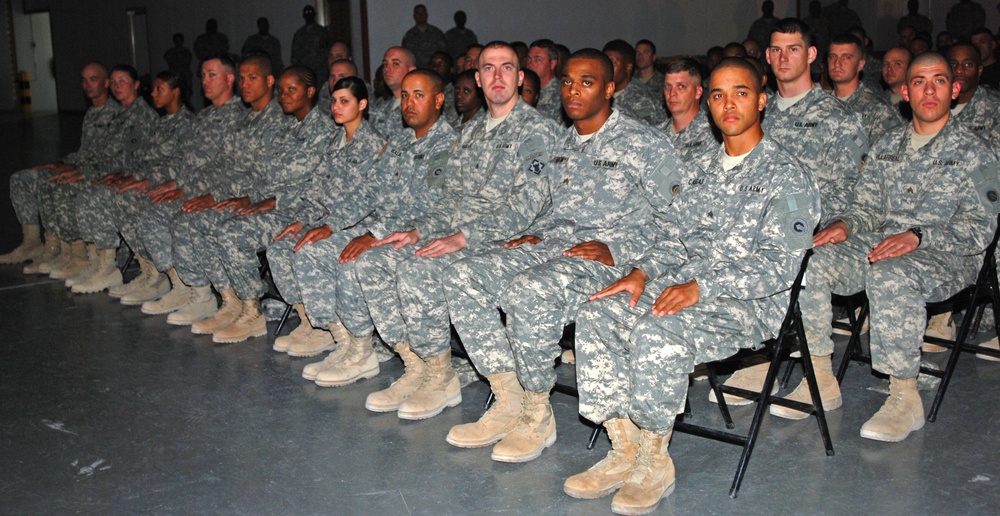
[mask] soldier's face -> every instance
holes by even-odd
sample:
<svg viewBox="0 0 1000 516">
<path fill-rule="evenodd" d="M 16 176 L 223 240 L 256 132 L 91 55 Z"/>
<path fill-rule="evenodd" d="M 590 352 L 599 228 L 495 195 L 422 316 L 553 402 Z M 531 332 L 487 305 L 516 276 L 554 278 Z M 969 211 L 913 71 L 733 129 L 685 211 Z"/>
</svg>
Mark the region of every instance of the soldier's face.
<svg viewBox="0 0 1000 516">
<path fill-rule="evenodd" d="M 698 104 L 703 93 L 703 89 L 700 83 L 688 71 L 666 74 L 664 81 L 664 98 L 669 111 L 673 114 L 687 113 L 698 108 Z"/>
<path fill-rule="evenodd" d="M 970 93 L 974 93 L 979 84 L 979 79 L 982 69 L 977 53 L 974 49 L 967 46 L 955 46 L 950 49 L 948 53 L 948 61 L 954 77 L 954 81 L 960 86 L 961 91 Z"/>
<path fill-rule="evenodd" d="M 943 63 L 931 62 L 926 64 L 918 64 L 913 67 L 910 73 L 910 77 L 903 86 L 902 91 L 903 98 L 910 104 L 915 119 L 925 123 L 932 123 L 940 120 L 949 114 L 952 99 L 958 98 L 959 86 L 948 79 L 948 67 Z"/>
<path fill-rule="evenodd" d="M 134 81 L 128 73 L 121 71 L 116 71 L 111 73 L 111 85 L 112 93 L 118 102 L 124 105 L 128 105 L 137 98 L 139 83 Z"/>
<path fill-rule="evenodd" d="M 620 53 L 616 51 L 606 51 L 605 53 L 612 62 L 614 71 L 614 81 L 619 87 L 627 82 L 631 73 L 631 65 L 625 62 L 625 61 Z"/>
<path fill-rule="evenodd" d="M 103 69 L 97 65 L 88 65 L 82 70 L 81 77 L 82 81 L 81 85 L 87 98 L 92 100 L 100 98 L 106 95 L 108 91 L 110 82 L 109 78 L 105 75 Z"/>
<path fill-rule="evenodd" d="M 339 60 L 344 59 L 348 59 L 351 57 L 348 53 L 346 45 L 342 43 L 336 43 L 330 47 L 328 58 L 328 66 L 332 66 L 333 63 Z"/>
<path fill-rule="evenodd" d="M 154 79 L 151 95 L 155 109 L 164 109 L 173 102 L 180 96 L 180 88 L 171 88 L 169 84 L 161 79 Z"/>
<path fill-rule="evenodd" d="M 336 83 L 343 78 L 355 75 L 354 71 L 348 64 L 336 64 L 330 68 L 329 84 L 331 91 Z"/>
<path fill-rule="evenodd" d="M 639 69 L 644 69 L 653 65 L 653 61 L 655 57 L 652 47 L 649 45 L 644 43 L 636 46 L 636 67 Z"/>
<path fill-rule="evenodd" d="M 306 86 L 301 80 L 297 74 L 289 72 L 282 75 L 278 85 L 279 97 L 279 102 L 284 113 L 295 115 L 297 119 L 301 121 L 308 113 L 312 108 L 311 98 L 315 93 L 315 88 Z"/>
<path fill-rule="evenodd" d="M 536 108 L 539 98 L 539 91 L 537 87 L 533 82 L 527 81 L 523 81 L 523 84 L 521 88 L 521 95 L 523 101 Z"/>
<path fill-rule="evenodd" d="M 444 102 L 444 93 L 434 91 L 432 82 L 426 77 L 422 75 L 409 75 L 402 81 L 401 92 L 401 109 L 403 117 L 407 124 L 419 134 L 430 127 L 438 118 Z"/>
<path fill-rule="evenodd" d="M 466 54 L 465 59 L 465 65 L 463 71 L 471 69 L 478 69 L 479 65 L 479 58 L 481 54 L 482 50 L 478 47 L 474 47 L 469 49 Z"/>
<path fill-rule="evenodd" d="M 887 84 L 893 87 L 902 84 L 905 80 L 905 73 L 910 61 L 908 54 L 900 49 L 894 49 L 887 52 L 884 58 L 882 72 L 883 78 Z"/>
<path fill-rule="evenodd" d="M 757 59 L 761 59 L 761 50 L 759 44 L 754 40 L 745 40 L 742 44 L 746 51 L 748 56 Z"/>
<path fill-rule="evenodd" d="M 553 77 L 554 67 L 554 63 L 550 58 L 547 50 L 539 47 L 530 47 L 528 54 L 528 62 L 527 67 L 539 75 L 543 82 L 548 78 Z"/>
<path fill-rule="evenodd" d="M 864 67 L 864 61 L 861 57 L 860 51 L 855 44 L 831 44 L 829 50 L 827 61 L 828 72 L 832 81 L 837 84 L 845 83 L 851 81 L 857 77 L 859 72 Z"/>
<path fill-rule="evenodd" d="M 253 104 L 263 99 L 271 93 L 274 80 L 268 81 L 269 76 L 263 74 L 259 67 L 253 63 L 245 63 L 239 66 L 240 89 L 242 100 L 246 103 Z"/>
<path fill-rule="evenodd" d="M 976 46 L 980 53 L 980 60 L 988 60 L 994 52 L 996 48 L 996 41 L 991 35 L 983 33 L 984 34 L 977 34 L 971 37 L 971 42 Z"/>
<path fill-rule="evenodd" d="M 383 77 L 387 87 L 391 90 L 398 90 L 406 74 L 413 69 L 413 65 L 409 62 L 405 53 L 399 49 L 391 49 L 385 53 L 383 61 Z"/>
<path fill-rule="evenodd" d="M 741 68 L 733 67 L 725 67 L 714 71 L 710 77 L 708 103 L 713 119 L 723 135 L 730 137 L 741 135 L 749 129 L 759 124 L 759 116 L 766 104 L 766 95 L 757 91 L 755 73 Z"/>
<path fill-rule="evenodd" d="M 451 66 L 445 58 L 439 55 L 435 55 L 430 62 L 430 68 L 443 78 L 446 80 L 451 74 Z"/>
<path fill-rule="evenodd" d="M 610 100 L 614 92 L 614 85 L 604 79 L 604 71 L 599 61 L 591 59 L 571 59 L 567 63 L 563 71 L 561 79 L 561 92 L 563 105 L 568 117 L 576 123 L 583 122 L 595 118 L 610 105 Z"/>
<path fill-rule="evenodd" d="M 809 73 L 809 66 L 816 56 L 816 48 L 808 46 L 800 33 L 772 33 L 767 55 L 767 60 L 770 65 L 775 76 L 779 82 L 792 83 Z"/>
<path fill-rule="evenodd" d="M 232 83 L 234 79 L 233 75 L 226 70 L 218 59 L 211 59 L 202 64 L 202 86 L 205 97 L 214 102 L 214 101 L 224 97 L 228 91 L 231 91 Z"/>
<path fill-rule="evenodd" d="M 332 92 L 331 111 L 335 122 L 341 125 L 358 120 L 362 116 L 364 108 L 367 107 L 367 100 L 359 100 L 351 93 L 350 89 L 344 88 Z"/>
<path fill-rule="evenodd" d="M 458 113 L 463 114 L 481 109 L 481 103 L 477 95 L 478 88 L 473 78 L 463 77 L 455 81 L 455 108 Z"/>
<path fill-rule="evenodd" d="M 517 68 L 517 56 L 512 50 L 505 48 L 493 48 L 485 49 L 480 56 L 480 67 L 476 74 L 477 82 L 482 89 L 488 103 L 496 105 L 502 105 L 511 101 L 518 93 L 518 89 L 524 76 Z"/>
</svg>

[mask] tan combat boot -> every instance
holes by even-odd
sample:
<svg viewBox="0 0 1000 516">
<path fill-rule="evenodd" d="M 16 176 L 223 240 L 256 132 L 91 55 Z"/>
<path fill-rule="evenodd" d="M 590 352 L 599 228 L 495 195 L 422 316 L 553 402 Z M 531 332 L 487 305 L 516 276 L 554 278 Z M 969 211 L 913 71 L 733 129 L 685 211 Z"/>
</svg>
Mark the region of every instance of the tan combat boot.
<svg viewBox="0 0 1000 516">
<path fill-rule="evenodd" d="M 841 407 L 842 399 L 839 384 L 832 372 L 831 355 L 824 356 L 812 356 L 812 362 L 824 411 L 830 411 Z M 799 420 L 807 418 L 810 414 L 779 405 L 773 404 L 769 409 L 772 415 L 788 419 Z M 812 399 L 805 377 L 800 383 L 786 398 L 792 400 L 807 403 L 812 403 Z"/>
<path fill-rule="evenodd" d="M 167 274 L 171 284 L 171 289 L 164 295 L 157 299 L 148 301 L 143 303 L 141 309 L 142 313 L 150 315 L 160 315 L 170 313 L 179 309 L 188 303 L 193 289 L 183 283 L 175 269 L 170 269 Z"/>
<path fill-rule="evenodd" d="M 300 321 L 299 325 L 287 335 L 276 338 L 273 345 L 273 350 L 280 352 L 287 352 L 292 344 L 306 337 L 314 330 L 307 316 L 303 303 L 296 303 L 291 306 L 297 313 Z"/>
<path fill-rule="evenodd" d="M 583 499 L 591 499 L 603 497 L 618 489 L 629 477 L 636 463 L 638 454 L 640 437 L 640 430 L 630 419 L 624 418 L 609 419 L 604 424 L 612 444 L 612 448 L 604 458 L 586 471 L 570 477 L 564 482 L 564 491 L 570 496 Z"/>
<path fill-rule="evenodd" d="M 197 321 L 210 316 L 217 310 L 218 305 L 210 286 L 203 286 L 199 287 L 193 287 L 188 291 L 188 295 L 184 303 L 174 311 L 168 314 L 167 324 L 183 326 L 192 324 Z"/>
<path fill-rule="evenodd" d="M 122 305 L 130 306 L 141 305 L 148 301 L 159 299 L 171 290 L 170 283 L 166 275 L 158 271 L 153 262 L 142 257 L 137 257 L 141 268 L 145 268 L 146 279 L 140 284 L 136 285 L 121 297 L 120 301 Z M 130 285 L 136 282 L 134 280 Z"/>
<path fill-rule="evenodd" d="M 612 500 L 612 511 L 617 514 L 632 515 L 646 514 L 655 510 L 660 500 L 673 492 L 675 481 L 675 469 L 671 458 L 667 452 L 671 433 L 661 435 L 645 430 L 641 430 L 637 460 L 632 472 Z"/>
<path fill-rule="evenodd" d="M 221 291 L 222 304 L 215 313 L 204 319 L 194 322 L 191 326 L 191 330 L 193 334 L 204 335 L 212 334 L 217 330 L 225 327 L 233 323 L 240 317 L 243 307 L 243 303 L 232 288 L 226 288 Z"/>
<path fill-rule="evenodd" d="M 242 309 L 238 318 L 230 324 L 224 327 L 216 329 L 213 334 L 213 342 L 218 343 L 235 343 L 244 341 L 250 338 L 260 337 L 267 334 L 266 319 L 261 311 L 258 299 L 242 300 Z"/>
<path fill-rule="evenodd" d="M 36 260 L 40 258 L 43 252 L 43 245 L 41 239 L 40 226 L 36 224 L 23 224 L 22 229 L 23 240 L 21 244 L 9 253 L 0 255 L 0 264 L 15 264 L 30 260 Z"/>
<path fill-rule="evenodd" d="M 318 355 L 324 351 L 331 350 L 338 346 L 349 350 L 351 341 L 353 337 L 339 320 L 329 325 L 329 332 L 314 329 L 306 336 L 291 343 L 287 351 L 289 356 L 298 357 L 309 357 Z M 312 326 L 306 318 L 306 324 Z"/>
<path fill-rule="evenodd" d="M 425 365 L 424 373 L 419 386 L 411 393 L 410 397 L 400 403 L 397 414 L 400 419 L 413 420 L 420 420 L 429 418 L 440 414 L 444 408 L 456 406 L 461 403 L 461 387 L 458 376 L 451 365 L 451 353 L 450 349 L 443 353 L 432 357 L 422 358 Z"/>
<path fill-rule="evenodd" d="M 46 230 L 45 237 L 45 242 L 42 255 L 39 259 L 33 261 L 25 266 L 23 270 L 23 274 L 48 274 L 51 270 L 52 266 L 58 262 L 61 256 L 61 250 L 64 243 L 53 233 Z"/>
<path fill-rule="evenodd" d="M 765 362 L 737 370 L 723 383 L 723 385 L 733 387 L 740 388 L 756 392 L 760 392 L 765 381 L 770 362 Z M 741 406 L 753 404 L 754 400 L 730 394 L 724 394 L 725 402 L 730 406 Z M 714 389 L 709 389 L 709 401 L 713 403 L 718 403 Z M 778 381 L 772 387 L 771 394 L 774 395 L 778 390 Z"/>
<path fill-rule="evenodd" d="M 927 337 L 935 337 L 947 340 L 954 340 L 956 331 L 952 317 L 952 312 L 947 312 L 930 317 L 925 334 Z M 948 347 L 933 343 L 925 342 L 920 349 L 924 352 L 931 353 L 938 353 L 946 351 Z"/>
<path fill-rule="evenodd" d="M 556 425 L 549 400 L 549 392 L 540 392 L 524 391 L 522 399 L 522 410 L 514 426 L 493 448 L 491 458 L 496 461 L 517 463 L 530 461 L 538 457 L 544 449 L 552 445 L 556 440 Z"/>
<path fill-rule="evenodd" d="M 72 243 L 60 240 L 60 250 L 56 257 L 50 262 L 42 263 L 39 267 L 39 272 L 51 276 L 57 270 L 67 267 L 73 256 L 73 248 Z"/>
<path fill-rule="evenodd" d="M 888 442 L 898 442 L 904 440 L 910 433 L 923 427 L 925 422 L 923 405 L 916 384 L 916 378 L 902 379 L 892 376 L 890 380 L 890 395 L 878 412 L 861 427 L 860 434 L 862 438 Z"/>
<path fill-rule="evenodd" d="M 494 444 L 506 436 L 514 427 L 521 413 L 524 391 L 518 380 L 515 372 L 511 371 L 488 376 L 490 387 L 494 395 L 494 402 L 478 421 L 454 426 L 450 430 L 446 439 L 449 444 L 463 448 L 476 448 Z"/>
<path fill-rule="evenodd" d="M 400 404 L 411 396 L 420 384 L 426 367 L 423 361 L 411 350 L 407 341 L 396 343 L 394 350 L 398 353 L 404 364 L 404 372 L 402 376 L 385 389 L 371 393 L 367 396 L 365 405 L 366 409 L 375 412 L 390 412 L 398 410 Z"/>
<path fill-rule="evenodd" d="M 88 253 L 87 244 L 80 239 L 71 243 L 68 258 L 65 262 L 61 263 L 58 268 L 53 268 L 50 272 L 50 277 L 54 279 L 67 279 L 79 273 L 85 269 L 89 263 L 88 260 Z"/>
<path fill-rule="evenodd" d="M 325 357 L 322 361 L 309 364 L 304 367 L 302 375 L 304 379 L 315 381 L 320 372 L 334 367 L 340 364 L 345 358 L 351 347 L 351 339 L 350 335 L 340 322 L 332 324 L 330 332 L 324 332 L 320 330 L 313 330 L 317 333 L 326 333 L 330 334 L 334 342 L 334 350 Z M 339 330 L 333 330 L 336 325 Z"/>
<path fill-rule="evenodd" d="M 996 350 L 1000 350 L 1000 340 L 998 337 L 994 337 L 988 341 L 982 343 L 980 346 L 984 348 Z M 989 354 L 983 353 L 976 353 L 976 357 L 984 360 L 991 361 L 995 362 L 1000 361 L 1000 358 Z"/>
<path fill-rule="evenodd" d="M 87 255 L 87 261 L 86 266 L 73 275 L 65 279 L 64 286 L 71 287 L 78 283 L 86 281 L 95 275 L 100 266 L 97 245 L 89 243 L 85 247 Z"/>
<path fill-rule="evenodd" d="M 379 363 L 372 346 L 372 334 L 361 337 L 355 337 L 348 332 L 348 341 L 347 352 L 339 362 L 330 367 L 317 372 L 315 383 L 323 387 L 337 387 L 347 385 L 362 379 L 367 379 L 377 376 L 379 372 Z"/>
<path fill-rule="evenodd" d="M 122 283 L 122 276 L 116 264 L 116 249 L 111 248 L 109 249 L 96 249 L 96 265 L 91 276 L 83 281 L 79 281 L 72 286 L 72 292 L 76 293 L 85 294 L 100 292 L 106 289 L 114 287 Z"/>
</svg>

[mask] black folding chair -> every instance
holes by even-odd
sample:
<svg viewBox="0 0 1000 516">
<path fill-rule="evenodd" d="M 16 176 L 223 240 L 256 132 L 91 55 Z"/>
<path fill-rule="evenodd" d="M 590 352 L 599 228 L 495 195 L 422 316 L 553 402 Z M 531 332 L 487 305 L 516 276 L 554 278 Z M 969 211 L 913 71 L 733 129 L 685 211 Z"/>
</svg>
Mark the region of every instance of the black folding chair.
<svg viewBox="0 0 1000 516">
<path fill-rule="evenodd" d="M 292 305 L 288 304 L 281 296 L 274 284 L 269 264 L 267 260 L 265 251 L 261 251 L 257 253 L 261 264 L 260 271 L 261 278 L 264 280 L 268 288 L 262 299 L 274 299 L 280 301 L 286 305 L 285 309 L 282 314 L 274 331 L 274 336 L 278 337 L 292 310 Z"/>
</svg>

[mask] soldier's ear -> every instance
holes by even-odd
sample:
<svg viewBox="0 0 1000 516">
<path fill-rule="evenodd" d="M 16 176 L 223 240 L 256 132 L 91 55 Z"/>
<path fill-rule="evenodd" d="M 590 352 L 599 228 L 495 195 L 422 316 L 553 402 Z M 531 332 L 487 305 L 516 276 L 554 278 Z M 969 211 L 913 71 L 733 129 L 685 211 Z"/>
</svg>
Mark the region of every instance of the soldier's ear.
<svg viewBox="0 0 1000 516">
<path fill-rule="evenodd" d="M 444 92 L 440 92 L 435 95 L 435 105 L 437 110 L 440 111 L 442 108 L 444 104 L 445 98 Z"/>
<path fill-rule="evenodd" d="M 901 86 L 901 95 L 903 99 L 906 103 L 910 101 L 908 87 L 905 83 Z M 956 89 L 955 91 L 953 87 L 953 93 L 955 93 L 957 97 L 952 97 L 954 98 L 958 97 L 957 96 Z M 953 86 L 957 86 L 956 82 Z"/>
</svg>

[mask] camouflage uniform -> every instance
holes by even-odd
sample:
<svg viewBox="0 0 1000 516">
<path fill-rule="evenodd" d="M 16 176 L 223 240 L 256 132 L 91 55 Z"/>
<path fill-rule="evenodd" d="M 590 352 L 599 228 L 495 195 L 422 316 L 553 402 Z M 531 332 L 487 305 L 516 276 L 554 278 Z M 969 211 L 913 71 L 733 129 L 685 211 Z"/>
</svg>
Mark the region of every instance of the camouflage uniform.
<svg viewBox="0 0 1000 516">
<path fill-rule="evenodd" d="M 649 223 L 653 209 L 651 204 L 668 205 L 672 198 L 670 177 L 687 175 L 674 149 L 659 133 L 617 110 L 589 140 L 581 142 L 575 127 L 566 129 L 553 149 L 545 171 L 552 197 L 552 209 L 524 232 L 543 239 L 540 244 L 484 250 L 453 264 L 443 275 L 448 304 L 454 326 L 478 371 L 487 376 L 516 370 L 523 388 L 536 392 L 548 392 L 555 383 L 555 372 L 551 364 L 561 351 L 559 344 L 565 325 L 574 322 L 577 308 L 589 295 L 623 275 L 624 269 L 584 258 L 562 256 L 562 252 L 581 242 L 598 241 L 608 246 L 615 264 L 635 262 L 648 247 Z M 507 314 L 506 334 L 497 307 Z"/>
<path fill-rule="evenodd" d="M 387 138 L 391 137 L 396 133 L 406 127 L 405 123 L 402 117 L 400 98 L 391 98 L 387 100 L 376 100 L 370 112 L 370 123 L 377 132 Z"/>
<path fill-rule="evenodd" d="M 671 119 L 664 120 L 658 127 L 672 143 L 683 163 L 688 163 L 695 159 L 701 154 L 714 147 L 720 143 L 713 131 L 713 127 L 709 121 L 705 110 L 701 109 L 694 119 L 680 132 L 674 132 Z"/>
<path fill-rule="evenodd" d="M 426 210 L 440 195 L 448 154 L 456 138 L 456 132 L 440 117 L 422 138 L 417 139 L 412 129 L 405 129 L 392 137 L 373 165 L 367 181 L 375 196 L 363 196 L 365 214 L 371 213 L 358 224 L 335 234 L 331 238 L 300 250 L 294 260 L 296 278 L 301 287 L 307 310 L 316 325 L 324 327 L 340 319 L 353 335 L 369 335 L 373 329 L 369 308 L 379 315 L 389 312 L 394 321 L 399 319 L 398 302 L 393 294 L 391 299 L 367 303 L 355 272 L 358 263 L 371 253 L 384 252 L 387 248 L 374 248 L 367 251 L 357 260 L 344 264 L 339 264 L 339 257 L 345 246 L 355 237 L 369 232 L 377 238 L 385 238 L 393 228 Z M 383 339 L 393 343 L 399 340 L 395 334 L 388 331 L 381 333 Z"/>
<path fill-rule="evenodd" d="M 824 207 L 822 225 L 826 225 L 829 220 L 827 215 L 844 211 L 850 203 L 851 192 L 856 181 L 863 157 L 868 151 L 867 136 L 858 117 L 816 85 L 807 95 L 784 112 L 777 105 L 778 95 L 769 96 L 762 126 L 764 131 L 799 160 L 814 177 L 822 195 Z"/>
<path fill-rule="evenodd" d="M 866 63 L 860 74 L 861 81 L 871 93 L 879 94 L 882 90 L 881 82 L 882 78 L 882 70 L 883 64 L 881 60 L 870 54 L 866 56 Z"/>
<path fill-rule="evenodd" d="M 304 25 L 294 32 L 291 49 L 291 64 L 307 67 L 315 72 L 317 83 L 325 82 L 329 74 L 327 59 L 330 47 L 330 36 L 327 28 L 315 23 Z"/>
<path fill-rule="evenodd" d="M 831 218 L 848 224 L 850 237 L 841 244 L 828 244 L 817 248 L 810 264 L 800 302 L 807 338 L 813 355 L 830 355 L 834 349 L 830 337 L 832 313 L 830 293 L 849 295 L 865 289 L 871 304 L 871 346 L 873 366 L 876 370 L 904 379 L 916 377 L 926 320 L 925 302 L 944 300 L 973 282 L 994 229 L 999 203 L 995 200 L 1000 189 L 996 175 L 998 161 L 989 145 L 956 120 L 949 120 L 941 132 L 922 148 L 911 154 L 908 148 L 913 125 L 898 129 L 880 139 L 870 152 L 856 188 L 854 201 L 848 210 Z M 903 232 L 918 226 L 924 235 L 917 249 L 905 255 L 869 264 L 867 257 L 872 246 L 890 235 Z"/>
<path fill-rule="evenodd" d="M 563 111 L 560 87 L 560 80 L 554 77 L 549 83 L 540 89 L 536 109 L 545 116 L 561 124 Z"/>
<path fill-rule="evenodd" d="M 110 137 L 110 132 L 114 126 L 114 120 L 122 109 L 119 103 L 110 98 L 101 106 L 92 106 L 87 109 L 83 121 L 81 142 L 78 150 L 60 160 L 65 163 L 74 163 L 87 160 L 98 151 L 106 139 Z M 10 179 L 10 198 L 19 224 L 37 224 L 42 220 L 40 211 L 42 183 L 50 177 L 48 172 L 31 169 L 26 169 L 13 173 Z M 47 222 L 47 229 L 53 229 Z"/>
<path fill-rule="evenodd" d="M 666 120 L 666 111 L 663 105 L 661 93 L 659 102 L 651 98 L 643 87 L 634 85 L 630 83 L 625 89 L 615 93 L 614 98 L 614 106 L 626 114 L 645 122 L 649 125 L 656 126 Z"/>
<path fill-rule="evenodd" d="M 1000 147 L 1000 97 L 995 93 L 984 87 L 978 87 L 973 96 L 960 113 L 954 115 L 955 120 L 978 135 L 984 138 L 995 147 Z"/>
<path fill-rule="evenodd" d="M 614 417 L 630 417 L 639 427 L 662 435 L 671 430 L 676 415 L 684 408 L 689 374 L 697 363 L 728 357 L 742 348 L 755 347 L 778 331 L 788 306 L 788 289 L 797 273 L 805 250 L 812 246 L 812 227 L 820 220 L 820 195 L 812 178 L 794 157 L 765 135 L 741 164 L 726 173 L 721 164 L 721 148 L 701 155 L 696 172 L 703 175 L 686 180 L 665 217 L 676 222 L 663 226 L 660 241 L 635 265 L 652 277 L 635 309 L 628 306 L 626 294 L 584 304 L 578 313 L 576 349 L 581 415 L 598 423 Z M 654 316 L 648 311 L 664 288 L 696 279 L 700 297 L 697 303 L 671 316 Z"/>
<path fill-rule="evenodd" d="M 413 53 L 418 67 L 428 65 L 434 53 L 438 51 L 448 52 L 448 43 L 444 34 L 439 28 L 428 24 L 424 30 L 416 26 L 409 29 L 405 34 L 400 45 Z"/>
<path fill-rule="evenodd" d="M 659 105 L 661 110 L 665 109 L 664 102 L 664 87 L 665 75 L 654 69 L 653 74 L 648 78 L 643 79 L 637 74 L 633 75 L 630 84 L 637 86 L 642 87 L 658 107 Z"/>
<path fill-rule="evenodd" d="M 903 123 L 902 117 L 886 98 L 869 89 L 863 82 L 854 93 L 845 99 L 837 98 L 847 107 L 850 112 L 855 114 L 861 118 L 862 125 L 868 136 L 867 140 L 869 147 L 882 136 L 897 126 Z"/>
<path fill-rule="evenodd" d="M 249 196 L 257 177 L 264 173 L 258 170 L 267 162 L 265 154 L 276 139 L 296 118 L 284 114 L 275 98 L 260 112 L 251 111 L 227 134 L 219 156 L 208 168 L 200 170 L 196 178 L 182 189 L 186 192 L 191 192 L 193 196 L 212 194 L 216 201 L 237 197 Z M 210 208 L 203 211 L 188 213 L 180 210 L 174 214 L 171 229 L 171 249 L 174 267 L 187 286 L 205 286 L 212 283 L 220 290 L 232 285 L 222 265 L 224 251 L 214 244 L 214 230 L 233 214 L 229 211 L 218 211 Z"/>
<path fill-rule="evenodd" d="M 276 75 L 285 68 L 283 63 L 280 40 L 271 34 L 263 35 L 258 33 L 252 35 L 247 38 L 242 47 L 241 52 L 244 56 L 253 51 L 263 51 L 269 56 L 272 65 L 272 69 Z"/>
<path fill-rule="evenodd" d="M 449 81 L 445 86 L 443 91 L 445 98 L 442 110 L 442 115 L 452 127 L 458 127 L 460 124 L 461 116 L 455 107 L 455 86 Z"/>
<path fill-rule="evenodd" d="M 332 93 L 330 89 L 329 81 L 324 81 L 322 86 L 319 91 L 317 98 L 317 103 L 316 108 L 327 115 L 332 117 L 331 105 L 332 103 Z M 368 112 L 373 113 L 374 111 L 373 106 L 374 92 L 371 84 L 366 81 L 365 83 L 370 107 Z"/>
<path fill-rule="evenodd" d="M 275 199 L 275 207 L 267 212 L 251 215 L 235 215 L 216 227 L 211 234 L 213 245 L 229 280 L 229 284 L 215 287 L 231 286 L 242 300 L 257 299 L 266 292 L 266 286 L 261 279 L 257 252 L 267 248 L 277 234 L 297 219 L 296 214 L 302 193 L 307 189 L 326 148 L 330 145 L 335 125 L 332 119 L 313 108 L 303 120 L 282 128 L 275 138 L 266 142 L 263 167 L 256 171 L 252 187 L 248 193 L 251 200 Z"/>
<path fill-rule="evenodd" d="M 468 246 L 460 251 L 432 259 L 416 257 L 412 248 L 365 254 L 355 269 L 370 307 L 375 299 L 389 299 L 393 292 L 397 295 L 411 348 L 421 357 L 437 356 L 450 348 L 449 316 L 442 278 L 443 270 L 454 262 L 471 255 L 472 250 L 493 248 L 522 233 L 551 205 L 548 181 L 541 175 L 548 161 L 548 150 L 555 139 L 556 125 L 519 99 L 506 119 L 490 131 L 485 130 L 488 117 L 478 117 L 462 131 L 446 167 L 443 196 L 434 206 L 410 221 L 397 223 L 395 230 L 418 229 L 422 244 L 462 231 Z M 393 342 L 381 329 L 385 323 L 376 316 L 375 323 L 384 339 Z"/>
<path fill-rule="evenodd" d="M 211 105 L 200 111 L 182 143 L 183 159 L 160 170 L 157 176 L 175 182 L 186 196 L 171 203 L 154 204 L 144 197 L 145 205 L 141 212 L 139 226 L 142 243 L 159 270 L 166 271 L 173 267 L 171 230 L 174 215 L 179 212 L 184 200 L 198 194 L 193 189 L 197 183 L 197 176 L 216 170 L 215 163 L 222 160 L 227 136 L 233 133 L 238 123 L 244 118 L 246 112 L 239 97 L 234 97 L 220 106 Z"/>
</svg>

